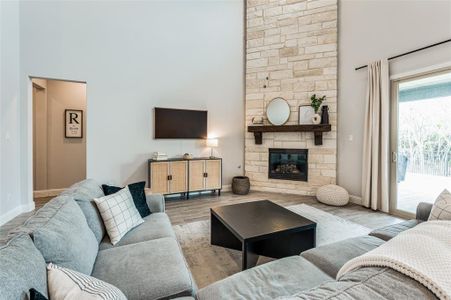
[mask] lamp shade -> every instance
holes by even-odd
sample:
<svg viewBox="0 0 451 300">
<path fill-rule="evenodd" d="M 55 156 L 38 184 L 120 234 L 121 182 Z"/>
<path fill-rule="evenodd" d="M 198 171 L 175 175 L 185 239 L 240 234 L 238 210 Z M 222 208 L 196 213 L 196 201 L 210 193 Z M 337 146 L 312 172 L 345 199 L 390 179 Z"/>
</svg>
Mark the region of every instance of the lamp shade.
<svg viewBox="0 0 451 300">
<path fill-rule="evenodd" d="M 208 138 L 206 141 L 206 146 L 209 147 L 218 147 L 218 139 L 214 138 Z"/>
</svg>

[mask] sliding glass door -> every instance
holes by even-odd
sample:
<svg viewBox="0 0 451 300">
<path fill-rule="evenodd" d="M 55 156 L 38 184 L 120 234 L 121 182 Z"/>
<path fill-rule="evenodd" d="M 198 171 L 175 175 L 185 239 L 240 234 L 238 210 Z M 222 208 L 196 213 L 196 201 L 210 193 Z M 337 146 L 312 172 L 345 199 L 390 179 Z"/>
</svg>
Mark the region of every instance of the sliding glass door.
<svg viewBox="0 0 451 300">
<path fill-rule="evenodd" d="M 433 203 L 442 190 L 446 188 L 451 191 L 451 69 L 392 82 L 392 133 L 391 139 L 392 155 L 391 178 L 391 209 L 393 213 L 407 216 L 415 213 L 418 202 L 428 202 Z"/>
</svg>

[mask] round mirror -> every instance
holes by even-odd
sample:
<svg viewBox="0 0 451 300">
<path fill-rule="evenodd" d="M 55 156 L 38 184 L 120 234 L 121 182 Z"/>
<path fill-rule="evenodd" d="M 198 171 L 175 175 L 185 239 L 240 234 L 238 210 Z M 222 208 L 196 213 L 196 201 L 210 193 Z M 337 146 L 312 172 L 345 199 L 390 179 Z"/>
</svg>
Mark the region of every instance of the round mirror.
<svg viewBox="0 0 451 300">
<path fill-rule="evenodd" d="M 281 98 L 276 98 L 272 100 L 271 100 L 266 109 L 266 114 L 269 122 L 274 125 L 282 125 L 286 123 L 290 115 L 290 109 L 289 105 L 285 99 Z"/>
</svg>

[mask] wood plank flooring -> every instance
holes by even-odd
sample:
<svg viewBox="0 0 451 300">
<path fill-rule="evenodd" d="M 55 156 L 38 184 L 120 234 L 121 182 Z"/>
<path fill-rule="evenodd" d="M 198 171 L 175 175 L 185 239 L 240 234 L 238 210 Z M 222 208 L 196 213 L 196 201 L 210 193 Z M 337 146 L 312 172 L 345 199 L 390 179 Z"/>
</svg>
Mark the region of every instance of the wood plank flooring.
<svg viewBox="0 0 451 300">
<path fill-rule="evenodd" d="M 288 194 L 282 194 L 263 192 L 252 192 L 247 195 L 241 196 L 227 192 L 218 197 L 216 194 L 204 194 L 192 197 L 188 200 L 176 198 L 168 198 L 166 201 L 166 211 L 170 218 L 173 225 L 188 223 L 201 220 L 208 220 L 210 216 L 210 208 L 212 207 L 239 203 L 266 199 L 270 200 L 282 206 L 286 206 L 304 203 L 364 226 L 373 229 L 401 222 L 403 219 L 379 212 L 376 212 L 358 205 L 352 204 L 342 207 L 335 207 L 322 204 L 317 201 L 314 197 Z"/>
<path fill-rule="evenodd" d="M 216 206 L 228 205 L 238 203 L 267 199 L 272 201 L 282 206 L 286 206 L 304 203 L 338 216 L 348 220 L 367 227 L 373 229 L 396 223 L 403 221 L 403 219 L 379 212 L 376 212 L 354 204 L 349 204 L 343 207 L 335 207 L 322 204 L 317 201 L 314 197 L 288 194 L 282 194 L 263 192 L 252 192 L 244 196 L 232 194 L 231 192 L 224 192 L 219 196 L 212 194 L 192 195 L 190 200 L 180 199 L 176 197 L 166 199 L 166 211 L 170 218 L 173 225 L 183 224 L 203 220 L 208 220 L 210 217 L 210 208 Z M 5 239 L 8 232 L 24 222 L 33 212 L 29 212 L 21 215 L 0 227 L 0 240 Z M 53 197 L 41 198 L 36 202 L 36 209 L 38 209 Z"/>
</svg>

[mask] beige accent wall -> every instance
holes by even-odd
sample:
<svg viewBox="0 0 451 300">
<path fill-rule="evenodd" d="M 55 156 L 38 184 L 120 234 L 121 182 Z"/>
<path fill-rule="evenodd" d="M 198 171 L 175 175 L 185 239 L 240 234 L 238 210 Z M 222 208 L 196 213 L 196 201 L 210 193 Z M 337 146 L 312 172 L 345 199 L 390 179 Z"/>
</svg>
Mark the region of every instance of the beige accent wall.
<svg viewBox="0 0 451 300">
<path fill-rule="evenodd" d="M 65 188 L 77 182 L 86 178 L 86 84 L 63 81 L 49 80 L 47 86 L 48 93 L 49 121 L 48 170 L 48 188 L 51 189 Z M 83 120 L 83 138 L 65 138 L 65 115 L 64 113 L 65 109 L 78 109 L 84 111 Z"/>
<path fill-rule="evenodd" d="M 302 194 L 314 194 L 318 186 L 336 182 L 336 162 L 337 78 L 337 0 L 305 0 L 301 1 L 285 0 L 280 1 L 258 0 L 248 0 L 247 8 L 246 88 L 246 126 L 251 124 L 252 116 L 265 116 L 266 105 L 275 97 L 282 97 L 287 100 L 291 108 L 291 114 L 287 124 L 298 124 L 298 106 L 310 104 L 310 96 L 314 93 L 327 96 L 326 104 L 330 107 L 330 121 L 332 125 L 332 131 L 323 135 L 323 146 L 315 146 L 313 133 L 263 133 L 263 145 L 255 145 L 253 133 L 246 133 L 245 150 L 245 174 L 250 177 L 252 189 L 256 190 Z M 268 179 L 268 148 L 298 148 L 309 149 L 309 159 L 308 182 Z"/>
<path fill-rule="evenodd" d="M 39 157 L 35 155 L 36 160 L 34 163 L 37 169 L 35 171 L 35 190 L 47 190 L 67 188 L 74 183 L 86 178 L 86 84 L 66 81 L 52 80 L 33 79 L 33 82 L 45 88 L 47 116 L 46 124 L 42 124 L 42 119 L 40 117 L 41 124 L 36 124 L 38 128 L 46 127 L 47 132 L 46 143 L 42 140 L 38 143 L 34 143 L 34 153 L 40 153 Z M 65 138 L 65 109 L 74 109 L 83 110 L 84 114 L 83 119 L 83 138 Z M 45 176 L 46 173 L 46 179 L 40 178 L 38 176 Z M 47 162 L 41 161 L 45 157 Z M 46 155 L 41 153 L 46 150 Z"/>
</svg>

